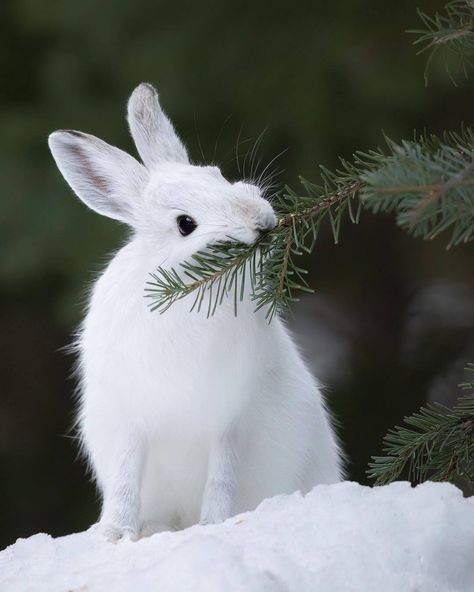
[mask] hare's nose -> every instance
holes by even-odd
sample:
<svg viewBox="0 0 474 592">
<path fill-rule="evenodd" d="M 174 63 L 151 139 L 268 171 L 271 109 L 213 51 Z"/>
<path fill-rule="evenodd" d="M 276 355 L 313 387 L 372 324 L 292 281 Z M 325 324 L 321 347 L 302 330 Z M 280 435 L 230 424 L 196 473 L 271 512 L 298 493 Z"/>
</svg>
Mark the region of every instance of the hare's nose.
<svg viewBox="0 0 474 592">
<path fill-rule="evenodd" d="M 257 230 L 261 232 L 265 232 L 271 230 L 276 226 L 277 220 L 275 214 L 272 212 L 265 212 L 259 216 L 257 220 L 255 225 Z"/>
</svg>

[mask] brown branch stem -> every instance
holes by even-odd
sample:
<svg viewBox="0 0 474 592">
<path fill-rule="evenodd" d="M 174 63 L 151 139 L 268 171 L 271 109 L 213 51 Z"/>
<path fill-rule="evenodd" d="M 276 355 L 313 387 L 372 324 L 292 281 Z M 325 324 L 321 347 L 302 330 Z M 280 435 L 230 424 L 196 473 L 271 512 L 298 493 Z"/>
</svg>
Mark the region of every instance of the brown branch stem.
<svg viewBox="0 0 474 592">
<path fill-rule="evenodd" d="M 310 218 L 324 210 L 328 209 L 337 203 L 348 197 L 355 195 L 365 184 L 361 181 L 355 181 L 338 190 L 313 206 L 304 209 L 298 212 L 289 213 L 280 219 L 276 228 L 293 226 L 294 222 L 306 218 Z"/>
</svg>

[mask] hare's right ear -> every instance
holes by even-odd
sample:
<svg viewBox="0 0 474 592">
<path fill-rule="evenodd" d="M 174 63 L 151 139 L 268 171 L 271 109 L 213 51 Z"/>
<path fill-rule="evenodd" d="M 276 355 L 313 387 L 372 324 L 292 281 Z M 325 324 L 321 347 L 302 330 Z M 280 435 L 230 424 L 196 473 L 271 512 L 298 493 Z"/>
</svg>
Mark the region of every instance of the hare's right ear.
<svg viewBox="0 0 474 592">
<path fill-rule="evenodd" d="M 139 162 L 126 153 L 91 135 L 70 130 L 61 130 L 51 134 L 48 141 L 51 152 L 61 173 L 79 198 L 93 210 L 101 214 L 127 223 L 133 226 L 137 219 L 143 192 L 148 181 L 148 172 Z"/>
<path fill-rule="evenodd" d="M 150 83 L 142 83 L 133 91 L 128 103 L 128 120 L 130 131 L 142 160 L 146 167 L 151 170 L 155 166 L 167 162 L 189 163 L 189 159 L 185 148 L 175 131 L 172 124 L 159 105 L 158 92 Z"/>
</svg>

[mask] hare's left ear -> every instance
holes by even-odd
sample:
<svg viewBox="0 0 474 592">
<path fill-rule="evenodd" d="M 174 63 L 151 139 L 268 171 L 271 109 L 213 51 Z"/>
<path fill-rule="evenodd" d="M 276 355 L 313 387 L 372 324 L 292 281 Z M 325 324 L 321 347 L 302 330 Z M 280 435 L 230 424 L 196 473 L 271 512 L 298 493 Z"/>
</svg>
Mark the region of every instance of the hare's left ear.
<svg viewBox="0 0 474 592">
<path fill-rule="evenodd" d="M 128 154 L 91 135 L 71 130 L 60 130 L 49 135 L 49 146 L 58 167 L 64 177 L 79 198 L 93 210 L 101 214 L 134 226 L 139 218 L 143 193 L 147 183 L 149 175 L 145 167 Z"/>
<path fill-rule="evenodd" d="M 128 103 L 128 121 L 131 133 L 142 161 L 149 170 L 155 166 L 167 162 L 189 163 L 189 159 L 185 148 L 175 131 L 170 121 L 161 108 L 159 102 L 158 93 L 152 85 L 147 83 L 141 83 L 133 92 Z"/>
</svg>

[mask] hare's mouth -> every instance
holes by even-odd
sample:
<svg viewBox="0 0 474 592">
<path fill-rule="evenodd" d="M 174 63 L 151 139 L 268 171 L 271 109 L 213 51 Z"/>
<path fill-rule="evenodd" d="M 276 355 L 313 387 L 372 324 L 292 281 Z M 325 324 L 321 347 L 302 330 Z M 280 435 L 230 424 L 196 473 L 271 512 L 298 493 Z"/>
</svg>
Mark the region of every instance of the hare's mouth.
<svg viewBox="0 0 474 592">
<path fill-rule="evenodd" d="M 236 231 L 235 231 L 230 235 L 226 236 L 225 240 L 231 242 L 242 243 L 246 245 L 250 245 L 254 243 L 261 236 L 261 232 L 257 228 L 253 228 L 249 226 L 243 226 Z"/>
</svg>

